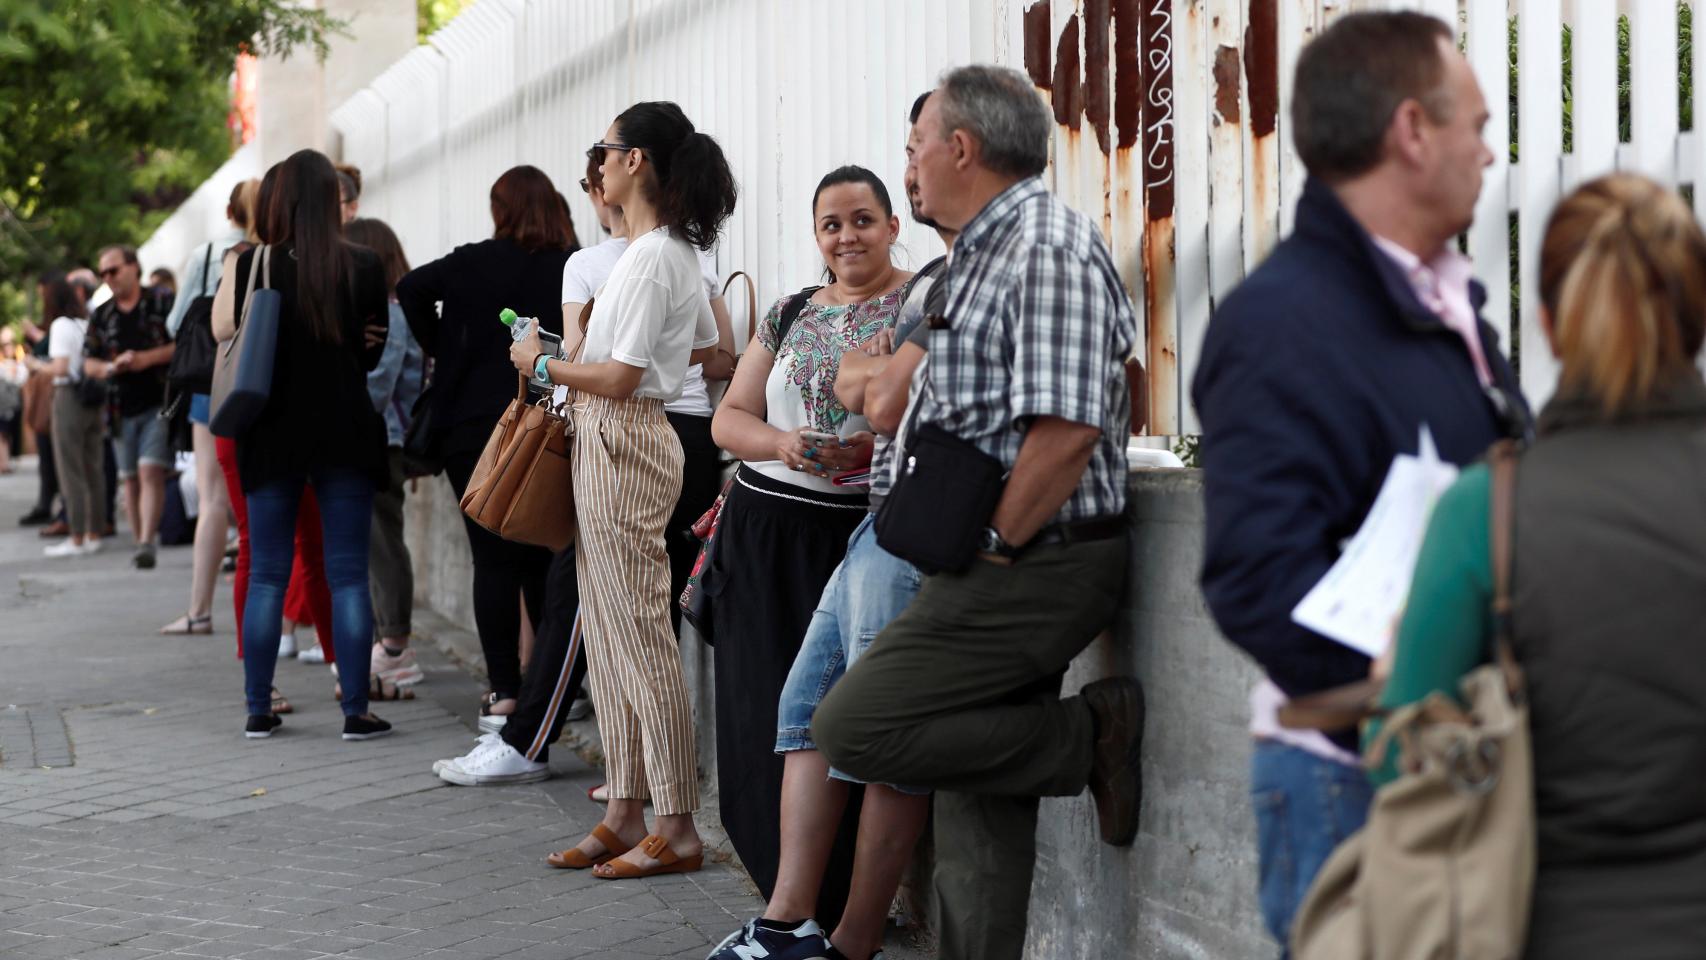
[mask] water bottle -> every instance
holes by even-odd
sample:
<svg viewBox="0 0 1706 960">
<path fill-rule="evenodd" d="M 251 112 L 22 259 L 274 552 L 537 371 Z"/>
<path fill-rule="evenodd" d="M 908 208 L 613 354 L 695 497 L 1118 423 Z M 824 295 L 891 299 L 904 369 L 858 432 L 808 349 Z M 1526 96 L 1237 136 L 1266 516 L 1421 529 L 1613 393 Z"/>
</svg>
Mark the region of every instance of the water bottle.
<svg viewBox="0 0 1706 960">
<path fill-rule="evenodd" d="M 500 313 L 500 321 L 510 327 L 512 340 L 518 342 L 527 338 L 537 323 L 537 318 L 520 317 L 514 310 L 506 307 Z"/>
</svg>

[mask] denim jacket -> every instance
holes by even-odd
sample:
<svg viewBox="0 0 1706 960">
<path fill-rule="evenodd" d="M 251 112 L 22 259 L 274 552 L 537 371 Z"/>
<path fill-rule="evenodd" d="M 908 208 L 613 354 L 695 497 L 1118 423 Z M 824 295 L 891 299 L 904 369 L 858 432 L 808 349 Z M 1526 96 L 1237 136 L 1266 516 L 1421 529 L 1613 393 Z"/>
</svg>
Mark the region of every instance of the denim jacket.
<svg viewBox="0 0 1706 960">
<path fill-rule="evenodd" d="M 367 377 L 368 392 L 376 410 L 384 416 L 389 447 L 402 447 L 412 410 L 423 389 L 426 359 L 421 348 L 412 335 L 398 303 L 394 299 L 390 304 L 390 323 L 385 348 L 378 365 Z"/>
</svg>

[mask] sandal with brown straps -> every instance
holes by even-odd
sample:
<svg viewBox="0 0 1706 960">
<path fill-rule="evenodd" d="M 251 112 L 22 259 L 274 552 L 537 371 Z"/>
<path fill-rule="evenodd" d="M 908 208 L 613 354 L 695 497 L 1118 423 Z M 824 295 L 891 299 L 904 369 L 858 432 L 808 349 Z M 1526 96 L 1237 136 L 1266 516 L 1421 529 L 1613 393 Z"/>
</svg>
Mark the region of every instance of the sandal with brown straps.
<svg viewBox="0 0 1706 960">
<path fill-rule="evenodd" d="M 597 855 L 589 856 L 577 848 L 572 848 L 548 855 L 546 861 L 550 866 L 563 869 L 586 869 L 606 863 L 627 853 L 632 847 L 624 842 L 612 831 L 602 824 L 595 826 L 590 835 L 605 847 L 605 852 Z"/>
<path fill-rule="evenodd" d="M 654 834 L 646 837 L 638 847 L 648 856 L 657 861 L 657 865 L 650 867 L 642 867 L 623 860 L 611 859 L 594 867 L 593 876 L 603 879 L 635 879 L 661 875 L 696 872 L 702 868 L 703 855 L 698 853 L 684 858 L 676 855 L 663 837 Z"/>
<path fill-rule="evenodd" d="M 271 712 L 275 714 L 288 714 L 293 712 L 293 707 L 278 688 L 275 686 L 271 688 Z"/>
</svg>

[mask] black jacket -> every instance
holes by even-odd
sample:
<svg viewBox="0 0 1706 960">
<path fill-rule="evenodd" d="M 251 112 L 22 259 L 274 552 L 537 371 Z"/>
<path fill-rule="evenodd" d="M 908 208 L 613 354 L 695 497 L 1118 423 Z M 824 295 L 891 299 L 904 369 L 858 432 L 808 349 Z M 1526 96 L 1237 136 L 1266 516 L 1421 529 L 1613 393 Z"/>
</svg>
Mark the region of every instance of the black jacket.
<svg viewBox="0 0 1706 960">
<path fill-rule="evenodd" d="M 1291 610 L 1338 558 L 1341 543 L 1359 528 L 1396 454 L 1416 452 L 1419 428 L 1428 425 L 1443 460 L 1468 464 L 1502 435 L 1526 431 L 1530 416 L 1492 327 L 1480 322 L 1482 350 L 1511 413 L 1502 416 L 1480 383 L 1462 339 L 1418 301 L 1401 269 L 1379 249 L 1326 185 L 1311 178 L 1298 204 L 1295 232 L 1223 302 L 1208 328 L 1192 390 L 1203 428 L 1207 537 L 1201 587 L 1224 635 L 1256 659 L 1280 688 L 1293 697 L 1367 677 L 1368 658 L 1291 622 Z M 1471 294 L 1478 312 L 1486 296 L 1477 284 Z"/>
<path fill-rule="evenodd" d="M 363 247 L 350 246 L 350 281 L 336 301 L 342 341 L 334 345 L 316 340 L 299 312 L 295 263 L 285 248 L 275 248 L 270 259 L 271 286 L 281 295 L 281 314 L 270 398 L 256 422 L 236 443 L 241 486 L 246 493 L 266 484 L 328 466 L 353 468 L 367 474 L 378 491 L 389 486 L 384 420 L 374 409 L 366 387 L 366 373 L 379 362 L 384 347 L 366 345 L 365 327 L 389 325 L 389 304 L 383 268 L 377 255 Z M 239 256 L 234 275 L 236 317 L 242 318 L 248 276 L 254 262 L 254 249 Z"/>
<path fill-rule="evenodd" d="M 494 239 L 459 246 L 444 257 L 419 267 L 400 279 L 396 293 L 412 332 L 426 354 L 434 359 L 432 418 L 445 454 L 480 450 L 505 407 L 517 393 L 517 372 L 509 359 L 510 331 L 498 318 L 503 307 L 513 308 L 519 316 L 537 316 L 545 330 L 560 334 L 563 267 L 573 249 L 527 252 L 508 239 Z"/>
</svg>

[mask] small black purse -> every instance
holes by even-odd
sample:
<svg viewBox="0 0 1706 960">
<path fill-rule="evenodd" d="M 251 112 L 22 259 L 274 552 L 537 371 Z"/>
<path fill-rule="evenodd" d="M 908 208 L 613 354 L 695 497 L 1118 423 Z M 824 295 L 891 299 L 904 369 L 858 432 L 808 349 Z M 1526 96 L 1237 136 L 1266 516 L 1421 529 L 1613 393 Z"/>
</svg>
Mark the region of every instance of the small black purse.
<svg viewBox="0 0 1706 960">
<path fill-rule="evenodd" d="M 964 570 L 973 560 L 983 528 L 987 526 L 1004 488 L 1007 470 L 998 459 L 934 424 L 925 424 L 912 430 L 899 456 L 900 468 L 893 488 L 880 507 L 874 525 L 878 543 L 887 552 L 911 564 L 927 575 Z"/>
</svg>

